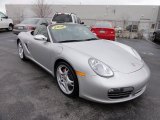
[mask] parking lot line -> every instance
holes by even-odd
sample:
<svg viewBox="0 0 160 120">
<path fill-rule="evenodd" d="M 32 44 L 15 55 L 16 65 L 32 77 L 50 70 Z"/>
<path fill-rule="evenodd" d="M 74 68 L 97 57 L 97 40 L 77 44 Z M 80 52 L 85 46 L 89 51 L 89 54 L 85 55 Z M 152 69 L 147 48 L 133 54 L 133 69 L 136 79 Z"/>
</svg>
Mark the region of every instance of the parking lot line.
<svg viewBox="0 0 160 120">
<path fill-rule="evenodd" d="M 6 40 L 10 42 L 15 42 L 17 40 L 11 39 Z"/>
<path fill-rule="evenodd" d="M 141 52 L 141 54 L 143 54 L 153 56 L 155 54 L 151 52 Z"/>
<path fill-rule="evenodd" d="M 0 40 L 4 39 L 13 38 L 15 36 L 11 36 L 7 37 L 0 37 Z"/>
<path fill-rule="evenodd" d="M 150 43 L 155 45 L 159 47 L 160 47 L 160 46 L 148 39 L 145 40 L 149 42 L 150 42 Z"/>
<path fill-rule="evenodd" d="M 17 53 L 16 49 L 13 49 L 0 46 L 0 50 L 5 52 L 10 53 L 16 55 L 17 55 Z"/>
</svg>

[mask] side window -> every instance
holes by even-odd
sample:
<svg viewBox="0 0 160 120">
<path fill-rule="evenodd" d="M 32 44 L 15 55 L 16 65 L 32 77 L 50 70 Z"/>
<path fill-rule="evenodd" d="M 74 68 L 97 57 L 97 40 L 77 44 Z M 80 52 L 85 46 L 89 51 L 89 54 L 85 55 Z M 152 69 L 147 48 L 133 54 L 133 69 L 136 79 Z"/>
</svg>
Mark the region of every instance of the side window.
<svg viewBox="0 0 160 120">
<path fill-rule="evenodd" d="M 4 14 L 0 12 L 0 18 L 6 17 Z"/>
<path fill-rule="evenodd" d="M 40 25 L 35 29 L 34 34 L 34 36 L 39 34 L 43 35 L 49 39 L 48 30 L 47 32 L 47 27 L 44 25 Z"/>
<path fill-rule="evenodd" d="M 158 29 L 160 29 L 160 20 L 158 24 Z"/>
</svg>

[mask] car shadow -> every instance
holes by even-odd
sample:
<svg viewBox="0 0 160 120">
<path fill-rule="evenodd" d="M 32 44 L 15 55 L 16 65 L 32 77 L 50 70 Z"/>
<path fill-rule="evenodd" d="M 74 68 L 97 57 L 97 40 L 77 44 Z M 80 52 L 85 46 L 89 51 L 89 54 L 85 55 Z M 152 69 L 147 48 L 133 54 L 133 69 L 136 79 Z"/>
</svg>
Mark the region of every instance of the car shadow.
<svg viewBox="0 0 160 120">
<path fill-rule="evenodd" d="M 137 98 L 134 99 L 129 101 L 118 103 L 111 104 L 101 103 L 96 102 L 84 99 L 84 98 L 77 97 L 73 98 L 74 97 L 68 97 L 66 96 L 66 101 L 63 102 L 67 105 L 74 104 L 76 104 L 78 106 L 86 106 L 86 105 L 96 109 L 109 111 L 109 110 L 113 109 L 114 110 L 121 110 L 122 108 L 124 109 L 128 109 L 128 107 L 134 107 L 138 108 L 138 106 L 141 107 L 141 103 L 143 103 L 145 99 L 144 100 L 144 96 L 143 94 Z M 48 82 L 50 82 L 59 89 L 58 86 L 57 82 L 56 81 L 54 76 L 53 76 L 38 65 L 30 60 L 27 60 L 26 63 L 31 65 L 35 69 L 40 72 L 44 73 L 49 79 L 48 80 L 47 78 Z M 51 86 L 43 86 L 47 89 L 50 89 Z M 64 96 L 65 96 L 64 94 L 60 94 Z M 60 89 L 59 92 L 61 93 Z"/>
<path fill-rule="evenodd" d="M 31 60 L 27 59 L 27 60 L 24 61 L 28 63 L 26 64 L 30 64 L 33 68 L 34 66 L 34 70 L 35 69 L 38 71 L 43 73 L 47 76 L 50 76 L 48 77 L 53 79 L 53 83 L 56 83 L 55 78 L 54 76 L 53 76 L 41 67 L 37 64 Z"/>
<path fill-rule="evenodd" d="M 155 44 L 160 45 L 160 41 L 154 41 L 154 43 L 157 43 Z"/>
<path fill-rule="evenodd" d="M 12 32 L 5 29 L 0 29 L 0 33 L 10 32 Z"/>
</svg>

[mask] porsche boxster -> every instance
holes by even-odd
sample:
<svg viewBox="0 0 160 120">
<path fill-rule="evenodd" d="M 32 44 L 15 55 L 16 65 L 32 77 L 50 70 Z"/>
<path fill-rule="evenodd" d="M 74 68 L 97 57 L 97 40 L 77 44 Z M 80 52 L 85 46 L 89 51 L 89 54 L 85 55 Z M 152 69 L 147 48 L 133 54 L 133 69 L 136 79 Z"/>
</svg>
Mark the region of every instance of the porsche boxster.
<svg viewBox="0 0 160 120">
<path fill-rule="evenodd" d="M 90 100 L 102 103 L 115 103 L 127 101 L 135 98 L 141 95 L 145 91 L 148 81 L 150 77 L 150 71 L 148 67 L 137 52 L 137 51 L 132 48 L 131 47 L 121 43 L 113 41 L 108 41 L 101 39 L 97 38 L 89 29 L 82 25 L 74 24 L 69 24 L 61 23 L 47 26 L 43 25 L 38 26 L 34 31 L 25 32 L 21 32 L 18 36 L 17 42 L 18 52 L 20 59 L 24 60 L 29 59 L 33 61 L 50 73 L 50 74 L 54 76 L 57 82 L 60 89 L 66 96 L 73 97 L 78 96 Z"/>
</svg>

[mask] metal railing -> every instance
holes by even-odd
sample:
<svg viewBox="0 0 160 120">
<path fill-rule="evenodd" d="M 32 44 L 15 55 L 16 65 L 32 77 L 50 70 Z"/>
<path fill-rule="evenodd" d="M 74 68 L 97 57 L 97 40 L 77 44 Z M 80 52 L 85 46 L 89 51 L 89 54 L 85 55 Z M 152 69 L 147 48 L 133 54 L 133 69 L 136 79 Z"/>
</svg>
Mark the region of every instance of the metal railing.
<svg viewBox="0 0 160 120">
<path fill-rule="evenodd" d="M 81 19 L 85 24 L 86 25 L 90 26 L 94 25 L 97 21 L 105 21 L 103 22 L 107 21 L 111 22 L 115 28 L 116 33 L 116 37 L 119 38 L 136 39 L 150 39 L 150 38 L 155 30 L 160 26 L 160 23 L 152 22 L 149 20 L 130 21 L 124 20 L 119 21 L 113 20 L 105 20 L 89 19 Z M 20 21 L 24 19 L 24 18 L 20 20 L 13 19 L 15 24 L 20 22 Z M 47 18 L 49 22 L 50 20 L 51 22 L 51 18 Z"/>
<path fill-rule="evenodd" d="M 149 20 L 132 21 L 123 20 L 123 21 L 108 20 L 104 20 L 88 19 L 83 19 L 81 20 L 85 22 L 84 23 L 90 26 L 94 25 L 97 21 L 105 21 L 103 22 L 107 21 L 111 22 L 115 28 L 116 32 L 116 37 L 119 38 L 136 39 L 150 39 L 150 38 L 152 34 L 158 27 L 158 23 L 154 22 L 152 22 Z"/>
</svg>

